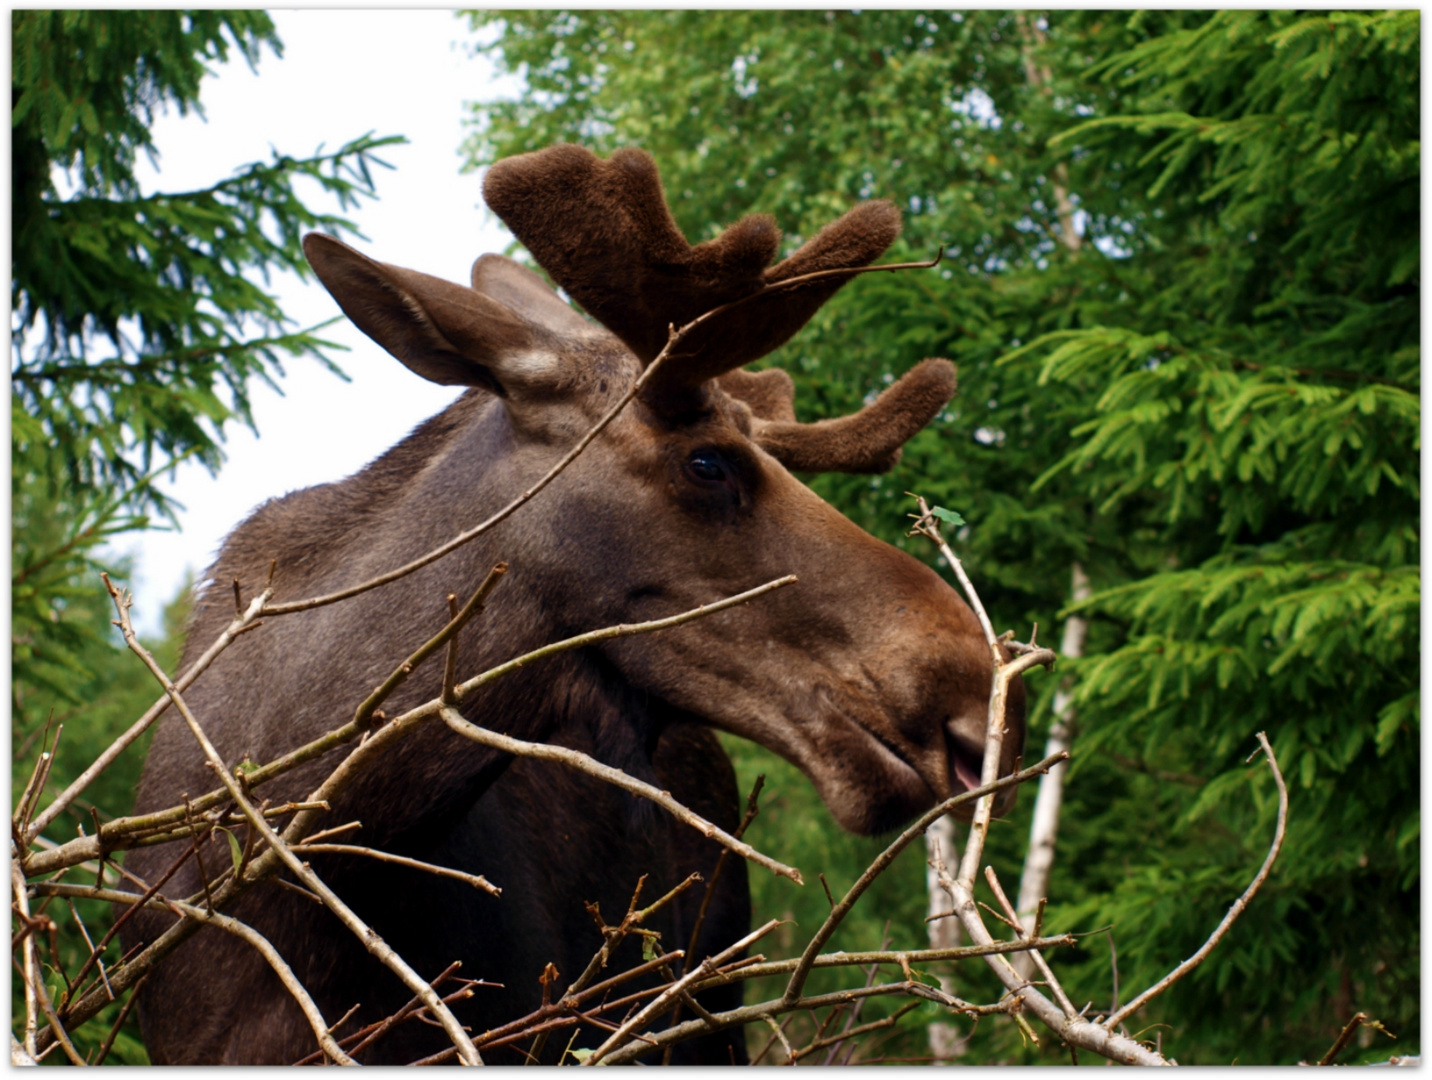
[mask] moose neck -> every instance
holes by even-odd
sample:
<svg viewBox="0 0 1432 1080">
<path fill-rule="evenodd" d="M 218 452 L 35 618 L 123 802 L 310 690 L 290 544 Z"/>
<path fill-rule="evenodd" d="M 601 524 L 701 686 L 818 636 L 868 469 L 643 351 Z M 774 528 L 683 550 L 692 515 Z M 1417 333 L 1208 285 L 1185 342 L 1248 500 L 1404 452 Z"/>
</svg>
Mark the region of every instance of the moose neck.
<svg viewBox="0 0 1432 1080">
<path fill-rule="evenodd" d="M 273 620 L 238 642 L 218 663 L 235 669 L 222 693 L 195 684 L 201 718 L 229 713 L 249 720 L 219 728 L 214 739 L 225 758 L 276 756 L 341 725 L 364 697 L 449 620 L 448 595 L 465 599 L 499 560 L 509 563 L 509 573 L 459 639 L 457 676 L 460 681 L 561 637 L 592 629 L 562 601 L 561 560 L 550 552 L 553 512 L 539 501 L 488 533 L 407 577 L 342 602 Z M 190 660 L 211 641 L 229 618 L 228 585 L 237 577 L 250 590 L 275 560 L 279 601 L 340 590 L 410 562 L 488 517 L 537 479 L 561 452 L 560 445 L 513 451 L 514 434 L 503 408 L 489 395 L 473 390 L 348 481 L 300 491 L 265 505 L 234 532 L 215 566 L 190 635 Z M 643 695 L 634 693 L 599 655 L 585 650 L 551 657 L 482 689 L 462 709 L 474 722 L 520 739 L 542 740 L 566 726 L 584 727 L 599 756 L 618 767 L 642 773 L 648 724 Z M 360 808 L 366 822 L 387 821 L 392 836 L 471 803 L 500 770 L 499 757 L 438 727 L 409 736 L 345 802 Z M 382 706 L 391 717 L 439 695 L 443 665 L 441 655 L 424 663 Z M 282 784 L 288 797 L 302 797 L 331 766 L 326 757 Z M 283 657 L 320 656 L 321 662 L 298 670 Z M 207 785 L 200 762 L 192 760 L 192 791 Z M 249 680 L 241 673 L 258 669 L 282 673 L 275 680 Z M 578 536 L 556 537 L 557 547 L 580 540 L 580 523 L 571 523 Z M 524 518 L 547 519 L 535 529 Z"/>
</svg>

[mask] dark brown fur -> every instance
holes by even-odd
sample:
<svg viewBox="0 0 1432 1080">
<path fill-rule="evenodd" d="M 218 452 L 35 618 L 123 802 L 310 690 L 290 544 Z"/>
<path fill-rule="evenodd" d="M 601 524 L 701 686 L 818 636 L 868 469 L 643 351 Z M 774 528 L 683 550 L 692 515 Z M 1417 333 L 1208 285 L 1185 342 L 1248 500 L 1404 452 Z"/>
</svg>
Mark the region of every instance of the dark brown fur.
<svg viewBox="0 0 1432 1080">
<path fill-rule="evenodd" d="M 791 476 L 782 463 L 854 469 L 878 466 L 949 398 L 954 375 L 942 361 L 918 368 L 855 418 L 802 428 L 794 423 L 786 379 L 735 372 L 749 348 L 772 349 L 810 316 L 809 293 L 774 290 L 732 360 L 708 340 L 663 392 L 630 406 L 540 497 L 497 528 L 419 572 L 340 604 L 274 620 L 239 639 L 186 695 L 225 761 L 267 760 L 345 722 L 361 698 L 447 619 L 446 594 L 468 594 L 498 560 L 512 567 L 484 614 L 460 638 L 459 678 L 576 632 L 676 613 L 793 572 L 800 584 L 667 632 L 615 640 L 533 664 L 463 701 L 469 720 L 520 738 L 565 742 L 664 787 L 721 824 L 734 824 L 737 801 L 729 766 L 704 724 L 754 739 L 802 767 L 844 827 L 882 832 L 959 789 L 980 767 L 991 661 L 974 616 L 931 569 L 864 533 Z M 272 500 L 233 532 L 212 569 L 190 632 L 190 660 L 231 618 L 231 578 L 256 588 L 274 559 L 279 601 L 329 592 L 402 565 L 482 520 L 536 481 L 631 384 L 651 358 L 567 309 L 533 273 L 489 255 L 474 267 L 474 290 L 375 262 L 325 237 L 308 237 L 309 259 L 346 312 L 395 356 L 424 377 L 474 388 L 356 476 Z M 314 856 L 313 867 L 428 979 L 459 958 L 466 977 L 500 977 L 507 990 L 482 990 L 458 1012 L 478 1033 L 533 1006 L 542 963 L 557 961 L 560 993 L 596 945 L 580 902 L 595 899 L 615 918 L 641 872 L 653 872 L 648 896 L 716 860 L 716 848 L 640 801 L 546 765 L 511 761 L 434 725 L 405 739 L 334 802 L 328 822 L 363 821 L 356 842 L 485 874 L 506 890 L 501 900 L 373 861 Z M 155 1062 L 283 1063 L 311 1052 L 312 1032 L 259 956 L 234 938 L 203 930 L 156 971 L 141 994 L 140 1017 Z M 355 1026 L 388 1014 L 410 995 L 326 910 L 269 882 L 240 898 L 233 912 L 275 943 L 331 1021 L 358 1003 Z M 628 153 L 607 188 L 570 170 L 597 159 L 554 147 L 550 171 L 591 196 L 584 235 L 608 238 L 597 258 L 624 259 L 623 207 L 642 243 L 680 262 L 653 170 Z M 712 256 L 692 256 L 666 295 L 632 297 L 631 326 L 750 288 L 773 251 L 757 222 Z M 137 798 L 140 813 L 213 788 L 214 781 L 185 726 L 167 717 L 158 730 Z M 879 235 L 857 207 L 854 227 L 826 229 L 797 266 L 873 259 Z M 741 934 L 749 917 L 742 870 L 728 876 L 701 946 L 708 953 Z M 347 752 L 342 748 L 265 786 L 262 795 L 275 801 L 306 796 Z M 416 1023 L 378 1046 L 369 1061 L 403 1060 L 442 1046 L 440 1033 Z M 384 704 L 392 716 L 437 694 L 442 665 L 429 662 Z M 173 845 L 131 852 L 128 867 L 154 878 L 179 854 Z M 1023 697 L 1015 692 L 1001 770 L 1008 773 L 1023 744 Z M 684 947 L 694 899 L 663 917 L 664 946 Z M 133 920 L 126 947 L 154 938 L 173 920 L 150 911 Z M 683 1051 L 689 1059 L 724 1061 L 741 1047 L 722 1038 Z M 549 186 L 533 181 L 533 220 L 561 221 Z M 580 269 L 570 272 L 647 280 L 620 262 Z M 526 214 L 519 188 L 508 185 L 499 200 L 503 216 Z M 170 886 L 180 896 L 200 888 L 192 861 Z M 229 857 L 218 844 L 203 856 L 213 875 Z M 529 230 L 526 240 L 542 260 L 557 260 Z"/>
</svg>

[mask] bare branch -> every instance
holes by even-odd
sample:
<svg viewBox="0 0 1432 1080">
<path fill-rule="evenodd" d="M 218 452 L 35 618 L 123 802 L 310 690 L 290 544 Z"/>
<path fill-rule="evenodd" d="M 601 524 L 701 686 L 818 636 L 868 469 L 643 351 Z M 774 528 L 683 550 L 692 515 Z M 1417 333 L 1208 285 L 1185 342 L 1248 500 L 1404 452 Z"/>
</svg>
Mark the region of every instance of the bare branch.
<svg viewBox="0 0 1432 1080">
<path fill-rule="evenodd" d="M 25 834 L 25 843 L 29 844 L 97 777 L 163 713 L 170 703 L 167 695 L 162 697 L 70 784 L 31 824 Z M 232 642 L 242 632 L 257 618 L 272 595 L 272 590 L 266 590 L 251 602 L 242 615 L 236 617 L 214 642 L 174 683 L 181 693 L 188 688 Z"/>
<path fill-rule="evenodd" d="M 261 954 L 303 1012 L 324 1052 L 332 1060 L 341 1065 L 358 1065 L 353 1059 L 340 1048 L 316 1004 L 279 953 L 266 938 L 239 920 L 214 912 L 177 902 L 171 902 L 185 914 L 217 926 L 244 941 Z"/>
<path fill-rule="evenodd" d="M 772 1016 L 761 1017 L 765 1023 L 773 1032 L 772 1039 L 780 1042 L 787 1055 L 787 1064 L 794 1065 L 796 1058 L 796 1053 L 784 1032 L 784 1023 L 778 1023 Z M 756 1058 L 757 1063 L 764 1055 L 765 1051 Z"/>
<path fill-rule="evenodd" d="M 1125 1064 L 1164 1065 L 1169 1064 L 1162 1056 L 1149 1050 L 1134 1040 L 1112 1032 L 1097 1024 L 1079 1017 L 1068 1018 L 1059 1007 L 1041 994 L 1015 971 L 1009 962 L 1000 957 L 998 963 L 990 961 L 989 966 L 1018 1002 L 1035 1015 L 1064 1041 Z M 937 862 L 937 871 L 944 886 L 953 896 L 962 922 L 971 939 L 979 944 L 991 944 L 993 940 L 979 917 L 978 909 L 969 892 L 958 880 L 951 878 L 941 862 Z"/>
<path fill-rule="evenodd" d="M 1395 1038 L 1381 1023 L 1362 1012 L 1358 1012 L 1350 1020 L 1328 1051 L 1318 1062 L 1318 1066 L 1330 1066 L 1352 1038 L 1353 1034 L 1364 1024 L 1390 1037 Z M 1401 1059 L 1394 1057 L 1390 1063 L 1394 1065 L 1419 1063 L 1418 1059 L 1410 1058 Z M 1307 1064 L 1305 1061 L 1298 1064 Z"/>
<path fill-rule="evenodd" d="M 53 743 L 46 747 L 45 743 L 47 738 L 50 721 L 47 720 L 41 742 L 42 750 L 38 757 L 30 778 L 17 803 L 12 825 L 14 835 L 21 836 L 27 833 L 30 816 L 33 812 L 35 802 L 39 799 L 52 768 L 56 748 L 64 725 L 57 726 Z"/>
<path fill-rule="evenodd" d="M 920 964 L 942 961 L 960 960 L 999 954 L 1017 954 L 1032 950 L 1074 946 L 1079 942 L 1075 936 L 1066 934 L 1052 937 L 1038 937 L 1007 941 L 993 941 L 986 945 L 952 947 L 952 948 L 897 951 L 886 950 L 830 953 L 814 957 L 811 969 L 850 966 Z M 696 992 L 733 982 L 794 972 L 801 961 L 797 959 L 753 963 L 728 974 L 717 974 L 701 981 L 696 988 Z"/>
<path fill-rule="evenodd" d="M 293 847 L 303 852 L 322 852 L 358 855 L 393 864 L 401 865 L 465 882 L 493 896 L 501 896 L 502 889 L 489 883 L 482 875 L 474 875 L 461 871 L 424 862 L 406 857 L 379 851 L 368 847 L 340 844 L 300 842 Z"/>
<path fill-rule="evenodd" d="M 158 896 L 138 894 L 90 886 L 82 886 L 57 883 L 37 883 L 31 886 L 37 894 L 93 899 L 127 905 L 130 911 L 145 907 L 168 912 L 176 911 L 201 923 L 214 925 L 242 939 L 262 955 L 303 1011 L 324 1051 L 336 1062 L 347 1065 L 357 1064 L 346 1055 L 332 1038 L 318 1008 L 282 957 L 265 937 L 238 920 L 195 905 Z M 132 1007 L 133 998 L 126 1008 Z"/>
<path fill-rule="evenodd" d="M 1156 984 L 1143 992 L 1103 1022 L 1106 1028 L 1112 1028 L 1183 977 L 1201 963 L 1224 936 L 1233 923 L 1242 913 L 1268 876 L 1281 849 L 1285 835 L 1288 804 L 1287 788 L 1271 747 L 1264 732 L 1259 732 L 1256 736 L 1272 772 L 1279 797 L 1279 807 L 1272 845 L 1259 871 L 1247 889 L 1234 903 L 1218 926 L 1201 948 Z"/>
<path fill-rule="evenodd" d="M 1039 968 L 1060 1006 L 1068 1017 L 1078 1017 L 1079 1011 L 1072 1003 L 1044 957 L 1037 950 L 1024 953 Z M 991 866 L 986 866 L 985 871 L 986 880 L 1001 906 L 1009 923 L 1013 926 L 1021 938 L 1029 935 L 1014 907 L 1010 902 Z M 1028 978 L 1027 974 L 1020 972 L 1022 978 Z"/>
<path fill-rule="evenodd" d="M 935 821 L 955 808 L 1025 781 L 1040 774 L 1068 755 L 1058 753 L 1030 768 L 948 799 L 928 811 L 909 827 L 876 858 L 831 912 L 806 947 L 787 985 L 782 1000 L 789 1003 L 800 997 L 806 979 L 817 955 L 854 904 L 873 881 L 903 850 Z"/>
<path fill-rule="evenodd" d="M 592 631 L 541 647 L 505 663 L 496 666 L 458 685 L 453 690 L 459 702 L 475 689 L 500 678 L 532 662 L 557 653 L 620 637 L 647 633 L 669 628 L 742 604 L 782 587 L 798 583 L 797 576 L 792 573 L 736 595 L 696 607 L 685 612 L 664 618 L 635 624 L 619 624 Z"/>
<path fill-rule="evenodd" d="M 32 1059 L 37 1056 L 38 1000 L 34 987 L 39 977 L 38 965 L 36 961 L 33 935 L 27 934 L 22 943 L 22 980 L 24 984 L 25 1012 L 23 1049 Z M 24 879 L 17 857 L 12 857 L 11 864 L 12 889 L 18 914 L 29 928 L 30 914 Z"/>
<path fill-rule="evenodd" d="M 776 928 L 780 920 L 771 920 L 714 956 L 708 958 L 694 971 L 689 973 L 669 986 L 649 1004 L 625 1023 L 584 1061 L 583 1065 L 594 1065 L 629 1039 L 635 1030 L 656 1016 L 684 990 L 703 976 L 711 974 L 720 962 L 738 953 Z"/>
<path fill-rule="evenodd" d="M 367 728 L 375 711 L 426 659 L 447 643 L 452 641 L 470 619 L 483 609 L 486 599 L 508 570 L 507 563 L 498 563 L 490 572 L 461 610 L 454 613 L 447 624 L 441 630 L 398 666 L 387 679 L 356 708 L 353 723 L 361 729 Z"/>
<path fill-rule="evenodd" d="M 129 997 L 125 1002 L 114 1022 L 93 1063 L 96 1066 L 102 1065 L 125 1022 L 138 1001 L 139 992 L 148 976 L 146 975 L 137 982 Z"/>
<path fill-rule="evenodd" d="M 906 492 L 917 500 L 919 515 L 910 515 L 917 520 L 909 535 L 919 534 L 931 539 L 937 546 L 955 574 L 984 631 L 996 668 L 1000 666 L 1002 659 L 997 637 L 979 596 L 963 567 L 962 563 L 943 538 L 932 512 L 923 497 Z"/>
<path fill-rule="evenodd" d="M 49 1023 L 49 1028 L 72 1064 L 83 1066 L 87 1063 L 80 1057 L 58 1016 L 50 999 L 43 977 L 37 977 L 34 983 L 34 992 L 41 1008 Z M 32 949 L 34 944 L 33 935 L 25 944 Z"/>
<path fill-rule="evenodd" d="M 472 725 L 449 707 L 443 706 L 440 711 L 443 720 L 453 731 L 481 744 L 518 756 L 558 762 L 652 801 L 682 822 L 739 855 L 799 884 L 804 884 L 800 872 L 761 853 L 688 809 L 665 792 L 580 752 L 562 747 L 518 740 Z"/>
<path fill-rule="evenodd" d="M 460 1060 L 469 1065 L 480 1064 L 481 1059 L 466 1032 L 420 976 L 295 855 L 252 805 L 176 689 L 135 635 L 128 614 L 129 603 L 104 577 L 120 616 L 121 628 L 127 643 L 161 683 L 235 803 L 250 823 L 268 842 L 271 849 L 306 886 L 321 897 L 326 905 L 358 938 L 369 952 L 392 970 L 416 993 L 424 997 L 425 1003 L 458 1049 Z"/>
</svg>

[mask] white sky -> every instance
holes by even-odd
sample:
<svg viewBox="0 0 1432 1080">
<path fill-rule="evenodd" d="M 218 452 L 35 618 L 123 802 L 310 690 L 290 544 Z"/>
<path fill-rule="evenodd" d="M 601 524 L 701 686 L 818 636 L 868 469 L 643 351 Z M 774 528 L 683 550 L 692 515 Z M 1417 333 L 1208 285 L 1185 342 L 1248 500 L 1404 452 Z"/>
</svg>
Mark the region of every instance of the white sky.
<svg viewBox="0 0 1432 1080">
<path fill-rule="evenodd" d="M 490 99 L 515 87 L 495 84 L 490 63 L 468 55 L 473 35 L 449 10 L 306 10 L 271 12 L 285 49 L 282 60 L 265 51 L 254 74 L 235 54 L 202 83 L 200 98 L 207 120 L 167 114 L 152 129 L 160 171 L 141 170 L 141 180 L 152 190 L 180 191 L 209 186 L 245 164 L 270 157 L 273 149 L 297 157 L 335 148 L 365 133 L 405 135 L 410 143 L 379 152 L 394 168 L 373 170 L 378 197 L 347 213 L 368 240 L 344 239 L 376 258 L 464 283 L 478 254 L 503 250 L 512 237 L 480 203 L 480 175 L 459 173 L 465 102 Z M 152 532 L 118 540 L 115 548 L 136 555 L 135 618 L 142 633 L 158 631 L 161 608 L 175 595 L 187 571 L 207 568 L 226 533 L 266 498 L 352 474 L 456 397 L 461 388 L 434 386 L 409 371 L 344 320 L 323 333 L 352 351 L 330 354 L 352 379 L 348 384 L 310 360 L 286 362 L 281 396 L 255 382 L 250 389 L 259 439 L 241 425 L 231 426 L 225 447 L 228 459 L 216 478 L 200 465 L 184 465 L 160 486 L 183 504 L 180 532 Z M 320 284 L 276 274 L 269 284 L 282 309 L 302 327 L 341 313 Z M 337 212 L 333 200 L 304 194 L 311 208 Z"/>
</svg>

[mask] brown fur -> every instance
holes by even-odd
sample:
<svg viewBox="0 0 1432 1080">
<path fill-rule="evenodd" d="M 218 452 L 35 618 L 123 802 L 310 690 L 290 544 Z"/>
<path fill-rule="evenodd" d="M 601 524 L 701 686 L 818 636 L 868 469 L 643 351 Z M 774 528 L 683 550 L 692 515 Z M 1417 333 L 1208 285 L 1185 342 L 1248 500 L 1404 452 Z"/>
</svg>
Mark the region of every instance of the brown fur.
<svg viewBox="0 0 1432 1080">
<path fill-rule="evenodd" d="M 703 724 L 753 739 L 801 767 L 842 826 L 861 832 L 885 831 L 958 789 L 980 766 L 992 665 L 974 615 L 930 568 L 865 533 L 797 481 L 777 459 L 793 427 L 784 379 L 764 373 L 701 386 L 703 408 L 683 415 L 645 406 L 626 409 L 541 496 L 498 527 L 419 572 L 345 602 L 274 620 L 237 640 L 185 696 L 225 761 L 270 759 L 346 722 L 358 702 L 447 619 L 447 594 L 468 594 L 498 560 L 512 567 L 483 616 L 462 634 L 457 660 L 460 678 L 581 630 L 673 614 L 793 572 L 800 584 L 673 630 L 615 640 L 532 664 L 463 701 L 469 720 L 521 738 L 567 741 L 730 822 L 737 810 L 728 767 Z M 474 388 L 356 476 L 268 502 L 227 539 L 196 608 L 186 663 L 230 620 L 232 578 L 256 588 L 275 559 L 279 601 L 333 591 L 402 565 L 479 522 L 542 476 L 642 372 L 644 360 L 600 327 L 562 310 L 537 277 L 509 260 L 486 256 L 473 271 L 477 291 L 376 262 L 326 237 L 305 243 L 320 277 L 358 324 L 419 375 Z M 643 868 L 665 877 L 716 857 L 714 847 L 637 800 L 602 792 L 555 769 L 518 765 L 435 724 L 402 741 L 334 801 L 326 823 L 362 821 L 357 842 L 495 877 L 506 924 L 466 892 L 369 860 L 314 856 L 314 868 L 428 979 L 459 958 L 469 978 L 502 971 L 508 991 L 485 991 L 460 1007 L 459 1018 L 480 1030 L 526 1011 L 543 956 L 565 958 L 556 994 L 579 972 L 581 901 L 622 895 Z M 140 996 L 140 1018 L 153 1061 L 283 1063 L 313 1048 L 308 1025 L 259 957 L 235 938 L 203 930 L 153 973 Z M 355 1028 L 397 1009 L 410 995 L 324 908 L 268 882 L 240 898 L 233 913 L 266 935 L 293 966 L 330 1022 L 356 1003 Z M 886 437 L 812 424 L 816 461 L 874 461 L 950 388 L 951 371 L 927 362 L 861 414 Z M 160 723 L 139 788 L 136 812 L 152 811 L 213 788 L 213 777 L 185 726 L 170 716 Z M 276 802 L 306 796 L 348 751 L 341 748 L 264 786 L 260 794 Z M 729 879 L 701 948 L 710 951 L 744 932 L 745 889 Z M 442 664 L 428 662 L 384 704 L 391 716 L 438 694 Z M 441 1047 L 441 1035 L 415 1023 L 367 1060 L 397 1060 Z M 723 282 L 766 250 L 755 228 L 709 271 Z M 181 853 L 176 843 L 127 853 L 131 871 L 153 880 Z M 126 925 L 126 949 L 157 937 L 173 920 L 146 910 Z M 1014 690 L 1001 772 L 1023 751 L 1023 695 Z M 629 188 L 656 183 L 631 154 L 618 156 Z M 661 211 L 644 204 L 634 220 L 664 244 Z M 179 896 L 201 888 L 192 859 L 168 887 Z M 681 946 L 690 911 L 672 910 L 665 946 Z M 229 859 L 222 843 L 202 852 L 211 878 Z M 691 1054 L 723 1061 L 740 1047 L 722 1044 Z M 568 843 L 543 828 L 561 821 L 582 832 Z M 775 455 L 764 450 L 759 431 L 775 431 Z"/>
</svg>

